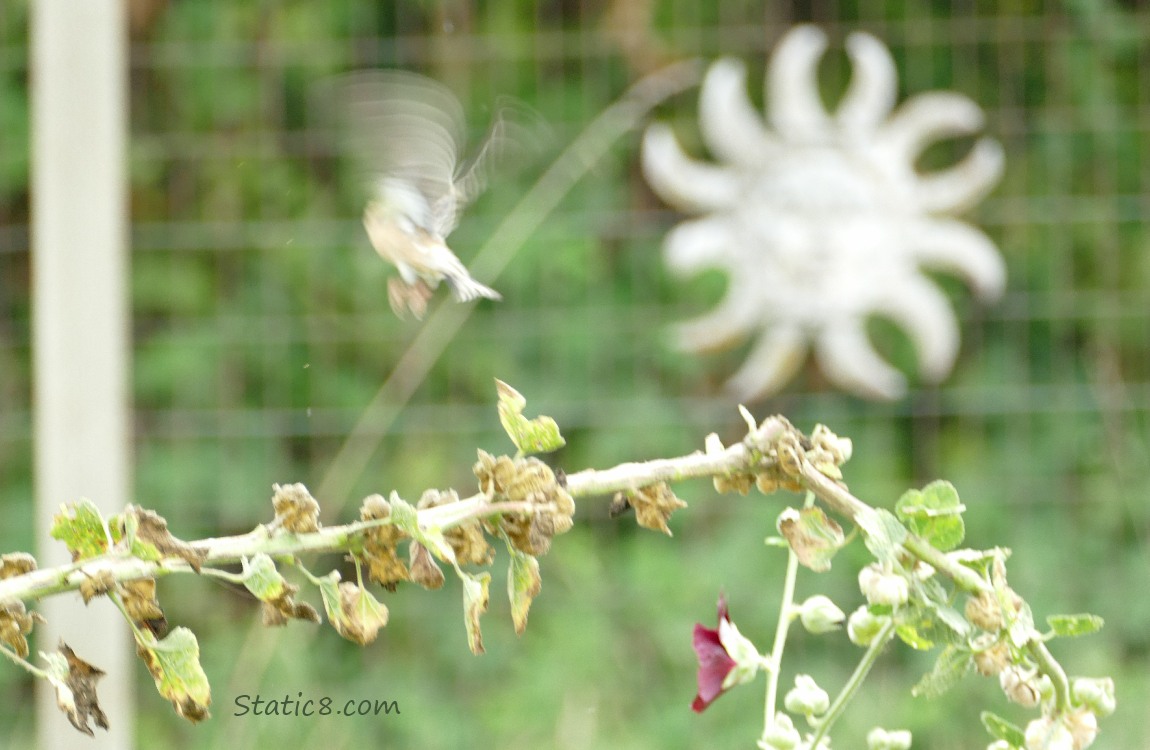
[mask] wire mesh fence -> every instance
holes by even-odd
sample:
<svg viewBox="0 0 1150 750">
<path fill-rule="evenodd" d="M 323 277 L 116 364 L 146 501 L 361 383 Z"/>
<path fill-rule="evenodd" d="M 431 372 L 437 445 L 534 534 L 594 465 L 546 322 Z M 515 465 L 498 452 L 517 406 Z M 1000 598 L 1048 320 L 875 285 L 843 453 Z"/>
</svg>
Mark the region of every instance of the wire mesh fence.
<svg viewBox="0 0 1150 750">
<path fill-rule="evenodd" d="M 1150 8 L 1138 2 L 891 3 L 640 0 L 633 2 L 239 3 L 136 0 L 131 5 L 131 184 L 136 502 L 159 509 L 183 537 L 241 531 L 264 519 L 273 481 L 340 489 L 328 512 L 369 492 L 469 485 L 475 448 L 503 445 L 494 409 L 494 376 L 510 382 L 563 427 L 569 444 L 556 460 L 569 470 L 694 451 L 710 430 L 734 439 L 742 422 L 721 386 L 750 344 L 700 358 L 670 348 L 667 327 L 710 307 L 724 287 L 716 274 L 685 280 L 666 273 L 659 244 L 679 217 L 649 191 L 638 168 L 639 132 L 625 134 L 589 170 L 492 282 L 505 301 L 478 305 L 406 398 L 397 397 L 421 324 L 397 319 L 387 305 L 387 268 L 370 249 L 360 223 L 361 194 L 309 95 L 325 77 L 351 69 L 394 67 L 421 71 L 446 83 L 461 97 L 477 140 L 499 95 L 517 96 L 547 119 L 553 144 L 532 164 L 497 177 L 451 238 L 467 264 L 558 153 L 637 78 L 675 60 L 733 55 L 747 62 L 756 107 L 769 51 L 792 24 L 812 21 L 828 32 L 832 47 L 818 72 L 824 102 L 836 102 L 851 74 L 841 43 L 850 31 L 868 30 L 890 47 L 899 74 L 898 99 L 936 89 L 963 92 L 986 111 L 986 132 L 1004 144 L 1007 170 L 998 188 L 965 217 L 988 232 L 1007 262 L 1007 291 L 999 302 L 981 307 L 954 281 L 939 278 L 959 314 L 963 345 L 952 375 L 938 387 L 916 380 L 914 354 L 901 331 L 877 319 L 867 327 L 880 350 L 911 375 L 911 393 L 892 403 L 867 402 L 835 391 L 814 366 L 806 366 L 781 394 L 749 405 L 758 414 L 782 412 L 807 429 L 817 420 L 856 440 L 848 478 L 858 495 L 880 501 L 941 475 L 954 481 L 971 509 L 971 536 L 1016 548 L 1016 577 L 1042 604 L 1094 610 L 1108 618 L 1108 638 L 1076 666 L 1087 672 L 1119 672 L 1120 700 L 1150 701 L 1145 669 L 1150 606 L 1135 598 L 1147 577 L 1150 386 L 1150 85 Z M 378 735 L 423 747 L 452 746 L 456 730 L 431 725 L 435 708 L 472 712 L 484 740 L 504 746 L 693 746 L 721 731 L 685 710 L 693 686 L 688 622 L 706 617 L 719 586 L 747 591 L 744 610 L 775 597 L 754 595 L 772 563 L 751 564 L 778 507 L 718 502 L 701 486 L 684 492 L 699 511 L 673 550 L 607 520 L 605 509 L 587 504 L 568 559 L 561 543 L 546 561 L 557 581 L 538 602 L 536 639 L 496 644 L 483 666 L 469 666 L 454 602 L 397 593 L 388 643 L 365 655 L 319 637 L 307 666 L 261 651 L 259 631 L 220 637 L 205 658 L 219 670 L 217 724 L 201 732 L 145 714 L 140 733 L 193 747 L 222 738 L 253 744 L 323 732 L 316 724 L 258 726 L 227 715 L 230 696 L 267 685 L 370 691 L 375 666 L 396 670 L 390 690 L 417 718 L 374 727 L 345 722 L 327 737 L 333 748 Z M 0 10 L 0 479 L 7 522 L 0 529 L 5 549 L 30 546 L 30 474 L 26 11 Z M 935 748 L 976 746 L 977 716 L 947 717 L 920 707 L 895 711 Z M 173 612 L 209 630 L 252 615 L 245 603 L 204 610 L 219 594 L 173 583 Z M 685 143 L 698 144 L 695 88 L 662 104 L 652 116 L 672 124 Z M 330 469 L 352 433 L 371 460 L 362 472 L 333 479 Z M 1114 747 L 1141 747 L 1150 737 L 1145 718 L 1130 715 L 1113 730 Z M 961 138 L 926 151 L 919 166 L 950 163 L 973 143 Z M 904 694 L 922 664 L 904 659 L 905 679 L 883 681 L 875 697 Z M 238 651 L 258 654 L 262 682 L 229 671 Z M 18 712 L 21 676 L 0 677 Z M 719 735 L 734 742 L 755 736 L 752 723 Z M 300 647 L 290 631 L 273 638 L 288 655 Z M 376 425 L 363 416 L 374 399 L 387 408 Z M 730 536 L 749 523 L 758 529 L 749 541 Z M 834 669 L 811 646 L 813 668 Z M 670 609 L 680 613 L 672 625 L 654 619 Z"/>
</svg>

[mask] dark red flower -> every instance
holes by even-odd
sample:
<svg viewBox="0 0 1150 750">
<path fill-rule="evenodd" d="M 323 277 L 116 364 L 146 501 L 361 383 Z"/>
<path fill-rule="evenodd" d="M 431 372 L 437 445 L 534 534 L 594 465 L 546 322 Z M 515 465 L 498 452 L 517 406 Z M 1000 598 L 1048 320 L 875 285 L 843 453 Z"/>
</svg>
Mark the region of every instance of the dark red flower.
<svg viewBox="0 0 1150 750">
<path fill-rule="evenodd" d="M 702 712 L 724 692 L 724 683 L 728 675 L 737 665 L 721 642 L 719 630 L 707 628 L 697 623 L 694 628 L 693 645 L 699 664 L 697 675 L 698 692 L 691 706 L 695 712 Z M 718 620 L 730 622 L 725 595 L 720 595 L 718 603 Z"/>
</svg>

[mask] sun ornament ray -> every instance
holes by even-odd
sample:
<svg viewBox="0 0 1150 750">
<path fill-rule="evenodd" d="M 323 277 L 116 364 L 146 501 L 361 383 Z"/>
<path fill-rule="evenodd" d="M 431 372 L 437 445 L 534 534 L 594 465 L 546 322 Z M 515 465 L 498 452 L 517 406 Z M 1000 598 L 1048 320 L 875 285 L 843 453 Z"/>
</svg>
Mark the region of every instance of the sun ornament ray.
<svg viewBox="0 0 1150 750">
<path fill-rule="evenodd" d="M 729 276 L 724 298 L 708 313 L 675 326 L 675 342 L 684 351 L 704 352 L 754 338 L 748 357 L 726 384 L 735 396 L 746 401 L 776 393 L 796 374 L 811 351 L 830 382 L 867 398 L 897 399 L 906 393 L 906 377 L 877 352 L 865 329 L 868 316 L 882 316 L 906 332 L 914 346 L 921 380 L 937 384 L 951 372 L 959 349 L 958 322 L 946 296 L 924 272 L 931 271 L 959 276 L 984 303 L 998 299 L 1005 286 L 1005 266 L 994 243 L 980 230 L 956 217 L 979 202 L 1001 177 L 1004 151 L 995 140 L 982 136 L 959 162 L 936 171 L 920 172 L 915 163 L 927 147 L 942 139 L 977 134 L 984 126 L 984 114 L 974 102 L 958 93 L 938 91 L 915 95 L 896 108 L 897 72 L 887 46 L 868 33 L 852 33 L 845 43 L 853 74 L 835 111 L 829 113 L 818 95 L 817 68 L 828 43 L 822 30 L 806 25 L 792 28 L 777 45 L 765 77 L 766 118 L 758 113 L 747 96 L 745 67 L 734 59 L 722 58 L 711 64 L 700 90 L 698 117 L 702 139 L 715 163 L 689 157 L 667 124 L 653 123 L 643 135 L 642 166 L 649 185 L 668 204 L 691 217 L 673 228 L 664 240 L 664 259 L 672 273 L 687 277 L 715 267 Z"/>
</svg>

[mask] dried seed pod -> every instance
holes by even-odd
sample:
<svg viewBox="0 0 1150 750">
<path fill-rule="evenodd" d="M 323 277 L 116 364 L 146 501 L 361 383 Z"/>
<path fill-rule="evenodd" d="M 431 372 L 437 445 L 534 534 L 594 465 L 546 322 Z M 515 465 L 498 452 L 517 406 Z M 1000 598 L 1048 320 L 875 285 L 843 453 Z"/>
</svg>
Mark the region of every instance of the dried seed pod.
<svg viewBox="0 0 1150 750">
<path fill-rule="evenodd" d="M 364 534 L 363 555 L 370 578 L 393 591 L 397 582 L 410 579 L 410 574 L 406 566 L 397 556 L 397 545 L 406 535 L 394 525 L 389 524 L 370 528 Z M 388 518 L 391 514 L 391 505 L 380 495 L 374 494 L 365 498 L 360 510 L 361 520 L 368 521 Z"/>
</svg>

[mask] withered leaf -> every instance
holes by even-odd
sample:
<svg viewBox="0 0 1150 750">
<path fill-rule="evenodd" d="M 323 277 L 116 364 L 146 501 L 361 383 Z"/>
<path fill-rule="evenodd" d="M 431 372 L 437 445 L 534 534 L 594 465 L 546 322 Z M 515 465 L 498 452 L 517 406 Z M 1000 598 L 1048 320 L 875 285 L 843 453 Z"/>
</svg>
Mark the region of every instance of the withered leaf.
<svg viewBox="0 0 1150 750">
<path fill-rule="evenodd" d="M 193 547 L 170 533 L 165 519 L 153 511 L 130 504 L 124 512 L 125 518 L 130 520 L 134 528 L 133 552 L 142 557 L 153 557 L 149 555 L 140 555 L 136 548 L 142 544 L 158 552 L 158 558 L 167 557 L 177 557 L 184 560 L 198 574 L 207 555 L 206 550 Z"/>
<path fill-rule="evenodd" d="M 780 514 L 777 524 L 778 529 L 798 558 L 799 563 L 817 572 L 823 572 L 830 569 L 832 556 L 845 544 L 845 537 L 841 527 L 834 520 L 829 518 L 820 508 L 811 507 L 798 510 L 789 507 Z"/>
<path fill-rule="evenodd" d="M 122 583 L 119 587 L 120 598 L 128 615 L 137 626 L 146 627 L 154 632 L 158 630 L 166 631 L 166 619 L 156 597 L 156 579 L 141 579 Z"/>
<path fill-rule="evenodd" d="M 484 572 L 476 576 L 466 575 L 462 577 L 463 588 L 465 619 L 469 648 L 474 655 L 485 653 L 480 626 L 480 617 L 487 611 L 489 600 L 489 586 L 491 578 L 489 573 Z"/>
<path fill-rule="evenodd" d="M 290 583 L 284 582 L 278 595 L 269 597 L 263 600 L 262 607 L 262 621 L 265 626 L 283 626 L 290 618 L 318 623 L 322 620 L 314 607 L 307 603 L 296 601 L 293 596 L 298 593 L 299 587 Z"/>
<path fill-rule="evenodd" d="M 107 730 L 109 726 L 107 718 L 99 705 L 96 689 L 96 682 L 104 676 L 104 672 L 76 656 L 73 650 L 62 641 L 56 653 L 42 654 L 48 662 L 47 676 L 56 691 L 57 705 L 77 730 L 89 736 L 95 735 L 88 721 L 94 722 L 97 727 Z"/>
<path fill-rule="evenodd" d="M 410 544 L 409 553 L 409 568 L 411 580 L 422 587 L 429 590 L 437 590 L 443 586 L 445 579 L 443 572 L 435 562 L 427 547 L 413 540 Z"/>
<path fill-rule="evenodd" d="M 382 627 L 386 626 L 389 614 L 386 606 L 357 584 L 349 582 L 340 582 L 338 571 L 332 571 L 329 575 L 319 579 L 319 586 L 328 619 L 334 629 L 343 637 L 361 645 L 366 645 L 374 641 Z"/>
</svg>

